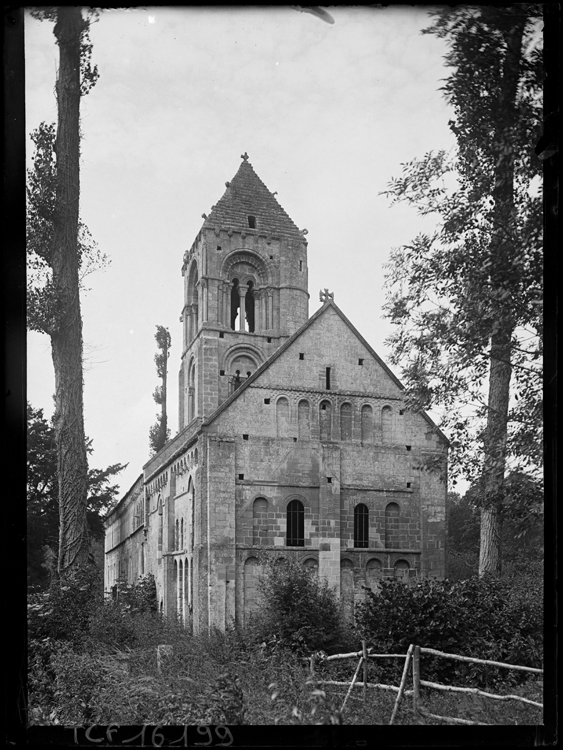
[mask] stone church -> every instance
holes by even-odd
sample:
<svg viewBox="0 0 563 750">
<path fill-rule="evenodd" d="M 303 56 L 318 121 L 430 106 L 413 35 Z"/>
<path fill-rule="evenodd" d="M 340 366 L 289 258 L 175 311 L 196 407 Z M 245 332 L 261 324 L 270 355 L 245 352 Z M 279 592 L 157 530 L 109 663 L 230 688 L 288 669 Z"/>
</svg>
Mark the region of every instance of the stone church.
<svg viewBox="0 0 563 750">
<path fill-rule="evenodd" d="M 141 476 L 106 518 L 105 591 L 115 595 L 117 580 L 133 582 L 141 575 L 154 574 L 161 612 L 179 619 L 195 633 L 236 622 L 243 624 L 257 602 L 260 562 L 264 555 L 297 559 L 314 574 L 328 579 L 349 615 L 368 587 L 375 591 L 381 578 L 444 577 L 447 439 L 426 414 L 407 411 L 401 383 L 335 303 L 330 291 L 321 292 L 321 307 L 309 318 L 307 232 L 298 228 L 256 174 L 245 153 L 237 173 L 205 220 L 182 264 L 184 286 L 182 355 L 179 376 L 179 433 L 145 464 Z"/>
</svg>

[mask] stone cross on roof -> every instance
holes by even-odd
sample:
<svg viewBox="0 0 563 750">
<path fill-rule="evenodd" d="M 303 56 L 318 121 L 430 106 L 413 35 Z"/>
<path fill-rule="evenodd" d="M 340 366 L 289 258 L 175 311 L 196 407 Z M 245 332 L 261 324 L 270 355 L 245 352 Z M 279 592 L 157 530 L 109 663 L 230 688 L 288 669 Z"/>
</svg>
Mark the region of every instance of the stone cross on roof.
<svg viewBox="0 0 563 750">
<path fill-rule="evenodd" d="M 249 157 L 246 151 L 245 153 L 241 155 L 241 160 L 242 158 L 245 162 L 247 161 Z"/>
<path fill-rule="evenodd" d="M 321 302 L 326 302 L 330 300 L 334 301 L 334 293 L 330 292 L 326 287 L 325 289 L 320 291 L 320 293 L 319 297 Z"/>
</svg>

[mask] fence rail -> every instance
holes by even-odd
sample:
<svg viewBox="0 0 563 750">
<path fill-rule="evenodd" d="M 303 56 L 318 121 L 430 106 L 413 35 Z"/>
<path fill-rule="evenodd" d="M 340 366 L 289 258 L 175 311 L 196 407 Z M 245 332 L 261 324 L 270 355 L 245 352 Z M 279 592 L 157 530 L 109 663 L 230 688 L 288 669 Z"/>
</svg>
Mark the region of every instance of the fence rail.
<svg viewBox="0 0 563 750">
<path fill-rule="evenodd" d="M 318 680 L 318 684 L 324 685 L 347 686 L 348 689 L 341 708 L 342 713 L 354 687 L 364 689 L 364 703 L 366 698 L 366 688 L 375 688 L 397 692 L 397 696 L 389 723 L 393 725 L 402 697 L 407 695 L 412 696 L 414 716 L 427 717 L 454 724 L 472 725 L 480 723 L 469 720 L 433 714 L 420 703 L 420 687 L 452 692 L 467 693 L 503 701 L 515 701 L 541 708 L 544 704 L 516 695 L 501 695 L 473 688 L 438 683 L 422 680 L 420 676 L 420 667 L 421 655 L 426 654 L 460 661 L 469 662 L 539 674 L 543 674 L 543 669 L 541 669 L 448 653 L 411 644 L 406 654 L 375 654 L 366 648 L 365 641 L 362 641 L 362 651 L 328 656 L 313 653 L 309 659 L 311 675 L 315 675 L 315 665 L 316 661 L 328 662 L 360 658 L 351 682 L 328 680 Z M 399 686 L 367 682 L 367 660 L 371 658 L 398 658 L 405 659 L 401 680 Z M 406 683 L 410 666 L 412 665 L 412 689 L 406 689 Z M 364 670 L 362 682 L 357 679 L 363 664 Z"/>
</svg>

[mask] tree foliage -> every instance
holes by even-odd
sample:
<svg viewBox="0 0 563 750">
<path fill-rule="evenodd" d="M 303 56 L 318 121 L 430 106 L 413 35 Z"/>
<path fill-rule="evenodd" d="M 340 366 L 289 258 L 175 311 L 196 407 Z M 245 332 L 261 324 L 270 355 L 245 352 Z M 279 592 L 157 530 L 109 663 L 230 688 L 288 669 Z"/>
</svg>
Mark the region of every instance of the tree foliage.
<svg viewBox="0 0 563 750">
<path fill-rule="evenodd" d="M 30 585 L 43 585 L 49 583 L 48 564 L 49 557 L 56 557 L 59 534 L 58 487 L 56 443 L 54 426 L 44 418 L 43 409 L 34 409 L 28 402 L 27 407 L 27 578 Z M 126 467 L 121 464 L 115 464 L 103 469 L 90 468 L 88 472 L 88 487 L 87 518 L 90 540 L 99 542 L 103 539 L 104 531 L 102 517 L 115 501 L 118 493 L 118 486 L 111 483 L 113 478 Z M 88 452 L 92 452 L 92 442 L 87 440 Z"/>
<path fill-rule="evenodd" d="M 429 234 L 420 233 L 410 244 L 392 251 L 386 277 L 388 289 L 386 315 L 398 328 L 388 340 L 394 364 L 401 365 L 410 408 L 440 408 L 441 426 L 451 438 L 451 474 L 481 481 L 481 572 L 500 572 L 500 517 L 505 469 L 536 471 L 541 463 L 542 250 L 541 245 L 542 216 L 540 195 L 536 189 L 542 162 L 534 155 L 534 145 L 540 135 L 542 66 L 538 29 L 540 5 L 522 4 L 513 6 L 463 6 L 442 8 L 433 13 L 434 23 L 424 31 L 445 39 L 450 49 L 444 61 L 453 70 L 442 89 L 455 114 L 450 124 L 458 145 L 454 153 L 432 152 L 404 164 L 402 177 L 392 180 L 385 193 L 394 203 L 403 201 L 436 220 L 436 230 Z"/>
<path fill-rule="evenodd" d="M 149 435 L 149 439 L 151 454 L 155 454 L 160 451 L 170 437 L 170 431 L 168 427 L 166 403 L 167 397 L 166 389 L 167 385 L 167 368 L 171 338 L 169 331 L 162 326 L 156 326 L 157 330 L 155 337 L 158 349 L 154 359 L 158 376 L 161 380 L 161 385 L 157 386 L 153 394 L 154 401 L 161 406 L 161 411 L 157 416 L 157 422 L 150 428 Z"/>
</svg>

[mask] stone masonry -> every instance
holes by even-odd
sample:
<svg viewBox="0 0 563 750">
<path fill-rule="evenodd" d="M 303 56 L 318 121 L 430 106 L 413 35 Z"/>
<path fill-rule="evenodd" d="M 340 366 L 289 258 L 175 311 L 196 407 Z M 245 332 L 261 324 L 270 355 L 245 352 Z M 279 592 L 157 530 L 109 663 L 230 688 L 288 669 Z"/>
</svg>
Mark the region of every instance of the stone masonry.
<svg viewBox="0 0 563 750">
<path fill-rule="evenodd" d="M 132 581 L 150 572 L 155 576 L 161 612 L 179 619 L 194 632 L 244 622 L 258 603 L 258 577 L 263 556 L 298 559 L 314 574 L 328 579 L 350 617 L 366 586 L 375 591 L 383 577 L 399 577 L 406 583 L 420 577 L 444 577 L 447 440 L 426 414 L 407 411 L 400 382 L 340 310 L 329 293 L 322 294 L 322 306 L 309 318 L 306 231 L 300 231 L 255 173 L 245 153 L 239 169 L 184 256 L 183 347 L 179 377 L 180 399 L 179 433 L 144 465 L 142 475 L 106 518 L 106 594 L 116 593 L 117 579 Z"/>
</svg>

